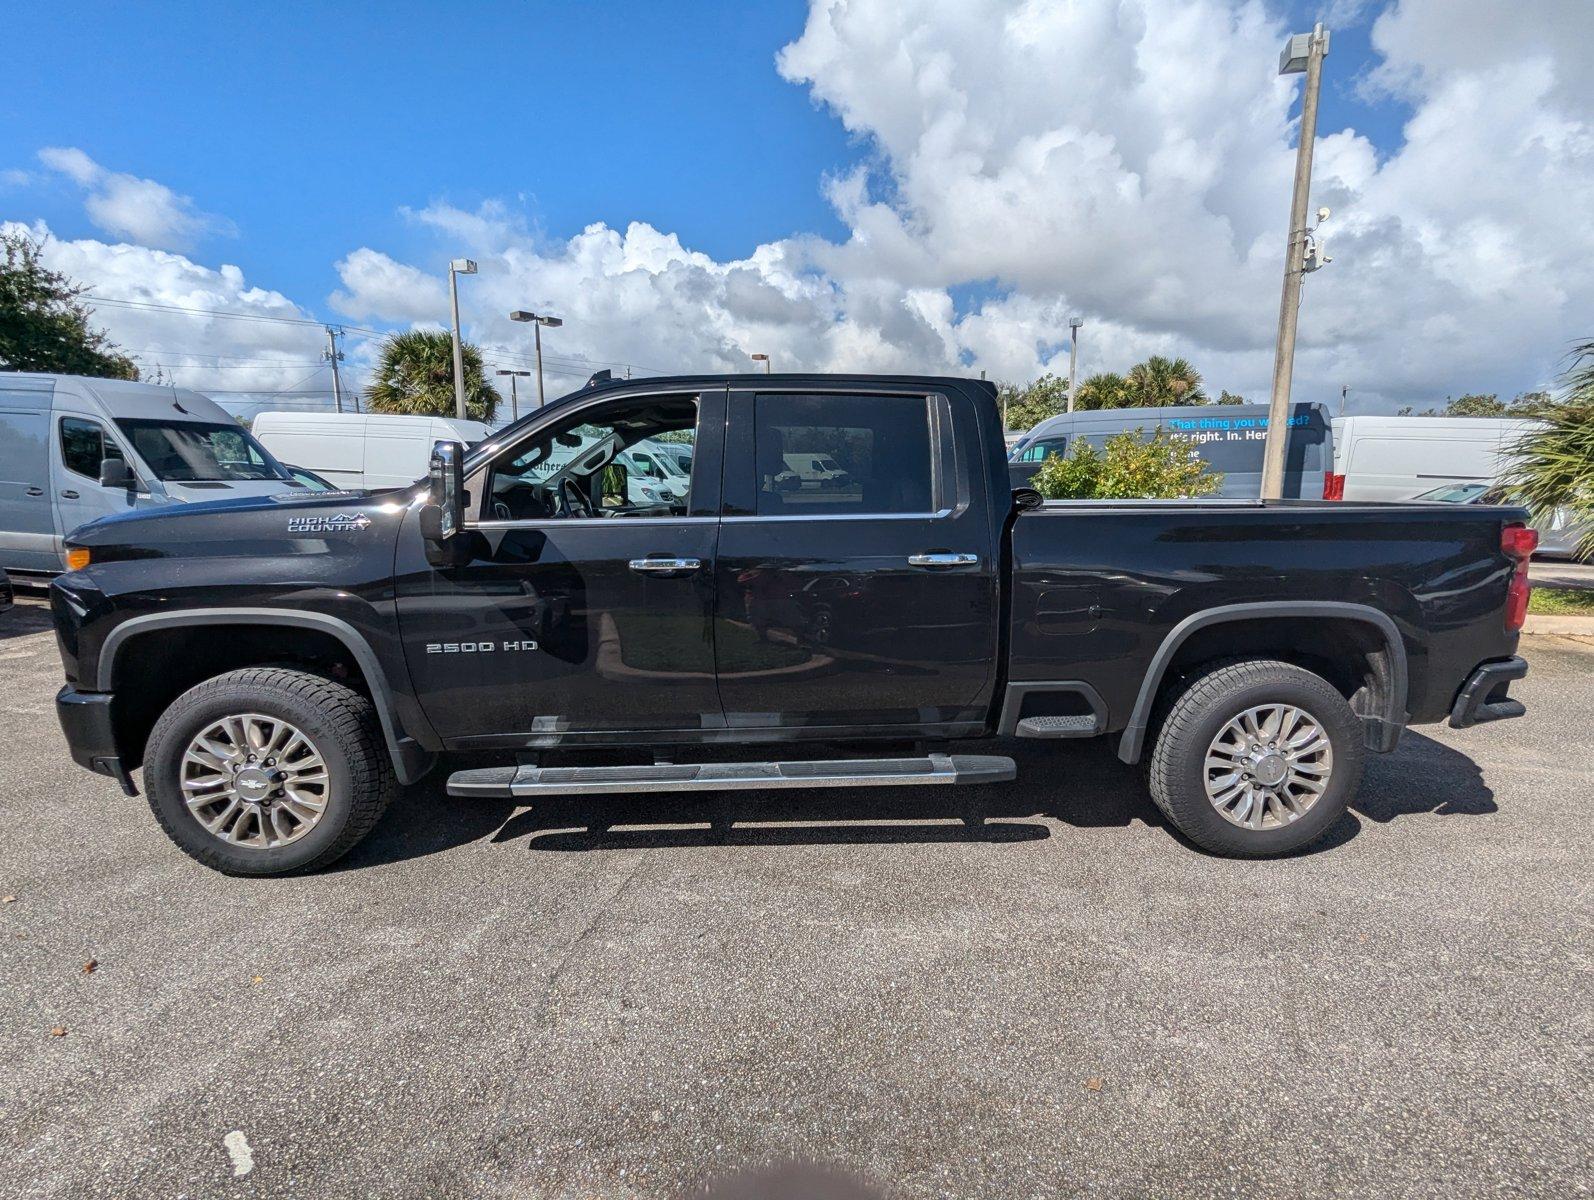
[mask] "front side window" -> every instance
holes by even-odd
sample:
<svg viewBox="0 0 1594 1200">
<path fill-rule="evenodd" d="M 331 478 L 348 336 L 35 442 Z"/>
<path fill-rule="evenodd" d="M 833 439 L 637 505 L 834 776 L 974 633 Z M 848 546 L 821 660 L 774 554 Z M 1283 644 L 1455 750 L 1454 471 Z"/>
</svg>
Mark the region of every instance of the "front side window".
<svg viewBox="0 0 1594 1200">
<path fill-rule="evenodd" d="M 291 476 L 241 427 L 200 422 L 140 419 L 121 419 L 116 422 L 139 456 L 161 481 L 192 482 L 290 480 Z"/>
<path fill-rule="evenodd" d="M 690 478 L 683 474 L 672 474 L 662 467 L 664 456 L 652 448 L 657 440 L 692 446 L 698 421 L 695 397 L 646 397 L 588 408 L 513 445 L 490 466 L 484 519 L 510 521 L 581 518 L 685 516 L 690 510 Z"/>
<path fill-rule="evenodd" d="M 105 438 L 102 426 L 97 422 L 86 419 L 67 417 L 60 421 L 61 450 L 63 463 L 69 470 L 92 479 L 99 480 L 102 461 L 107 458 L 123 459 L 122 451 L 115 442 Z"/>
<path fill-rule="evenodd" d="M 926 513 L 932 511 L 933 479 L 929 407 L 924 396 L 761 395 L 756 398 L 754 428 L 757 485 L 755 510 L 758 515 L 832 515 Z"/>
</svg>

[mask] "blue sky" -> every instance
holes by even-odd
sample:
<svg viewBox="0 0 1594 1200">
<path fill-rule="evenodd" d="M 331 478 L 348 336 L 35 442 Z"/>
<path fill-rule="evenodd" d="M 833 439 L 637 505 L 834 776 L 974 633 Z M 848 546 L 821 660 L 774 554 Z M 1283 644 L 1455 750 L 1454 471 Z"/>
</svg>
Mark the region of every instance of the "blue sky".
<svg viewBox="0 0 1594 1200">
<path fill-rule="evenodd" d="M 441 200 L 468 210 L 494 196 L 512 202 L 549 237 L 565 238 L 592 222 L 647 221 L 720 260 L 741 257 L 763 242 L 803 232 L 839 239 L 847 233 L 820 191 L 822 178 L 868 156 L 870 147 L 775 71 L 775 53 L 802 32 L 807 6 L 797 0 L 447 5 L 407 2 L 367 5 L 166 3 L 159 10 L 105 1 L 16 9 L 6 17 L 18 44 L 71 50 L 11 56 L 0 106 L 0 168 L 28 169 L 42 146 L 75 146 L 108 169 L 156 179 L 237 225 L 236 236 L 215 237 L 202 249 L 243 267 L 250 280 L 297 297 L 325 297 L 337 284 L 332 265 L 356 240 L 400 254 L 442 254 L 399 213 Z M 1325 130 L 1350 122 L 1385 145 L 1398 136 L 1399 105 L 1368 105 L 1356 93 L 1369 56 L 1366 22 L 1336 32 L 1321 121 Z M 77 190 L 65 181 L 45 179 L 6 198 L 65 237 L 94 236 Z M 1294 5 L 1295 25 L 1308 29 L 1315 6 Z"/>
<path fill-rule="evenodd" d="M 1257 393 L 1269 379 L 1297 85 L 1273 77 L 1282 33 L 1326 17 L 1335 34 L 1324 82 L 1315 204 L 1332 200 L 1334 265 L 1308 281 L 1297 386 L 1336 399 L 1342 383 L 1374 407 L 1542 386 L 1594 304 L 1584 250 L 1594 226 L 1557 197 L 1589 194 L 1594 123 L 1584 64 L 1594 41 L 1586 0 L 1524 0 L 1502 24 L 1497 0 L 794 0 L 571 4 L 82 3 L 8 9 L 6 87 L 0 91 L 0 218 L 48 231 L 54 263 L 110 294 L 263 313 L 291 304 L 303 315 L 387 329 L 446 319 L 437 283 L 451 255 L 478 257 L 484 270 L 463 294 L 467 334 L 508 361 L 528 348 L 508 308 L 550 304 L 571 318 L 557 338 L 570 370 L 609 360 L 684 369 L 738 369 L 755 346 L 791 365 L 835 369 L 977 369 L 1015 380 L 1058 369 L 1067 312 L 1084 313 L 1083 369 L 1122 369 L 1149 352 L 1187 354 L 1218 388 Z M 99 317 L 123 346 L 192 365 L 180 381 L 201 387 L 203 356 L 229 360 L 228 385 L 302 375 L 309 348 L 237 322 L 223 328 L 102 307 Z"/>
</svg>

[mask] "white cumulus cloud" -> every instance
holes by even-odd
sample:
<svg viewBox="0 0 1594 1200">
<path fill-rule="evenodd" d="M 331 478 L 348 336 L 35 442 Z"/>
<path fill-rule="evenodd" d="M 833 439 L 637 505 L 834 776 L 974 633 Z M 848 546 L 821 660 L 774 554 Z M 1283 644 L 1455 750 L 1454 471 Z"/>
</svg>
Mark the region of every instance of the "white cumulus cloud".
<svg viewBox="0 0 1594 1200">
<path fill-rule="evenodd" d="M 229 235 L 236 232 L 230 221 L 198 210 L 191 199 L 155 181 L 106 169 L 80 149 L 69 147 L 46 147 L 37 154 L 42 165 L 86 189 L 85 210 L 91 221 L 105 233 L 145 246 L 176 250 L 189 249 L 207 235 Z"/>
</svg>

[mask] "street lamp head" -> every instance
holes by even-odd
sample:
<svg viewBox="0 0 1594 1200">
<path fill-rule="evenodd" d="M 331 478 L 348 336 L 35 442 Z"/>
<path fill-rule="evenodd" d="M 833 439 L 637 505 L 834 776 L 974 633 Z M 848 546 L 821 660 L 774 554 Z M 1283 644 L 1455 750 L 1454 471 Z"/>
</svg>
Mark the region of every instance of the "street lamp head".
<svg viewBox="0 0 1594 1200">
<path fill-rule="evenodd" d="M 1313 33 L 1292 35 L 1286 42 L 1280 56 L 1279 65 L 1279 75 L 1304 73 L 1307 69 L 1312 50 L 1312 45 L 1314 38 L 1320 39 L 1320 49 L 1323 56 L 1328 55 L 1330 34 L 1319 25 Z"/>
<path fill-rule="evenodd" d="M 459 258 L 450 261 L 450 270 L 458 274 L 477 274 L 477 265 L 475 261 L 465 258 Z"/>
<path fill-rule="evenodd" d="M 751 353 L 750 358 L 754 361 L 764 362 L 769 360 L 769 355 L 765 353 Z"/>
<path fill-rule="evenodd" d="M 1077 329 L 1083 326 L 1083 317 L 1075 315 L 1068 318 L 1068 327 L 1072 329 Z"/>
<path fill-rule="evenodd" d="M 548 316 L 538 318 L 539 323 L 545 327 L 554 328 L 561 327 L 563 323 L 562 318 Z"/>
<path fill-rule="evenodd" d="M 513 321 L 524 323 L 535 323 L 541 326 L 553 328 L 561 327 L 563 323 L 561 318 L 539 315 L 533 312 L 522 310 L 516 310 L 509 313 L 509 318 Z"/>
<path fill-rule="evenodd" d="M 505 376 L 528 377 L 533 373 L 529 370 L 503 369 L 499 369 L 494 373 L 499 376 Z"/>
</svg>

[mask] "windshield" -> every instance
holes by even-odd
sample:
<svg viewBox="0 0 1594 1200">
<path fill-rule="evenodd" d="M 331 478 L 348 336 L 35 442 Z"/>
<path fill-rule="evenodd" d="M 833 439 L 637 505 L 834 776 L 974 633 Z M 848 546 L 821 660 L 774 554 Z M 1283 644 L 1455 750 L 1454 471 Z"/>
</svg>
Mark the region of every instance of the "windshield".
<svg viewBox="0 0 1594 1200">
<path fill-rule="evenodd" d="M 1468 503 L 1480 497 L 1489 488 L 1486 483 L 1469 483 L 1444 485 L 1418 495 L 1415 499 L 1426 501 L 1457 503 Z"/>
<path fill-rule="evenodd" d="M 241 427 L 202 422 L 140 419 L 119 419 L 117 423 L 140 457 L 160 481 L 189 482 L 288 480 L 292 477 Z"/>
</svg>

